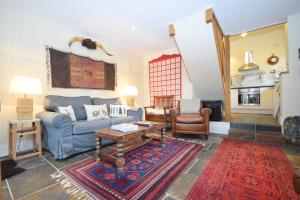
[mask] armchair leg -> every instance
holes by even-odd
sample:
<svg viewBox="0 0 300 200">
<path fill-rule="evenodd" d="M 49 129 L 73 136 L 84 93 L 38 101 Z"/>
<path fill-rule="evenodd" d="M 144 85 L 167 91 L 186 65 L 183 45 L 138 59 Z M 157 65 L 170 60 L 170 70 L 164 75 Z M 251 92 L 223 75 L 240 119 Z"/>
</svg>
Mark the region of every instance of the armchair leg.
<svg viewBox="0 0 300 200">
<path fill-rule="evenodd" d="M 172 135 L 174 138 L 177 138 L 177 136 L 175 132 L 173 132 Z"/>
</svg>

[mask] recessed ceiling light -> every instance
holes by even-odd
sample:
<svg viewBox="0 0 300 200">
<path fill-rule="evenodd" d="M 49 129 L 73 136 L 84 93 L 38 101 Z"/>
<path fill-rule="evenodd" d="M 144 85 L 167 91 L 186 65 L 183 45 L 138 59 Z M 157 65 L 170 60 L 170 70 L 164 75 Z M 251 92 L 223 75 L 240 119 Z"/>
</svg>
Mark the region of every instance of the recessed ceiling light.
<svg viewBox="0 0 300 200">
<path fill-rule="evenodd" d="M 241 34 L 242 37 L 246 37 L 247 36 L 247 32 Z"/>
<path fill-rule="evenodd" d="M 136 27 L 135 26 L 131 26 L 131 30 L 134 31 L 136 30 Z"/>
</svg>

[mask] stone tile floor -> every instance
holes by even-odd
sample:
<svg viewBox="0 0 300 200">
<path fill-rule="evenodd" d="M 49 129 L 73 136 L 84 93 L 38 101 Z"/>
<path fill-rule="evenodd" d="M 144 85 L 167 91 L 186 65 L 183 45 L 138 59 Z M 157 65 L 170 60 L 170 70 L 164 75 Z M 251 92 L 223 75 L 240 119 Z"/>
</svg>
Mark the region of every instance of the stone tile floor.
<svg viewBox="0 0 300 200">
<path fill-rule="evenodd" d="M 64 160 L 55 160 L 52 155 L 45 151 L 42 157 L 34 157 L 18 161 L 18 166 L 26 168 L 25 172 L 8 179 L 4 180 L 3 187 L 4 199 L 13 199 L 36 200 L 50 200 L 55 199 L 59 200 L 68 199 L 75 199 L 68 195 L 58 182 L 57 183 L 48 176 L 58 171 L 94 156 L 95 150 L 91 151 L 76 155 Z M 195 182 L 219 146 L 224 136 L 211 134 L 207 141 L 197 138 L 185 137 L 182 139 L 206 142 L 206 146 L 196 159 L 174 182 L 169 188 L 163 198 L 165 200 L 184 199 Z M 283 145 L 282 148 L 294 166 L 300 168 L 300 146 Z"/>
</svg>

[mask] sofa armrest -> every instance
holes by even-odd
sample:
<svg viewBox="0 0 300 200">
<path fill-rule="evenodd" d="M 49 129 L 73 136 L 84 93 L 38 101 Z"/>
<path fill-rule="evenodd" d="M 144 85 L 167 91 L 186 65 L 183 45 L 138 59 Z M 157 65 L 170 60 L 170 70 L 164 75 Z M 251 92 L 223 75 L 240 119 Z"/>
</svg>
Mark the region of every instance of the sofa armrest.
<svg viewBox="0 0 300 200">
<path fill-rule="evenodd" d="M 43 125 L 49 127 L 53 127 L 58 128 L 69 125 L 72 125 L 72 122 L 71 117 L 65 114 L 60 113 L 52 112 L 45 111 L 40 114 L 40 117 Z"/>
<path fill-rule="evenodd" d="M 136 119 L 134 120 L 141 121 L 143 117 L 143 110 L 142 108 L 132 109 L 129 108 L 127 111 L 127 116 L 132 116 Z"/>
</svg>

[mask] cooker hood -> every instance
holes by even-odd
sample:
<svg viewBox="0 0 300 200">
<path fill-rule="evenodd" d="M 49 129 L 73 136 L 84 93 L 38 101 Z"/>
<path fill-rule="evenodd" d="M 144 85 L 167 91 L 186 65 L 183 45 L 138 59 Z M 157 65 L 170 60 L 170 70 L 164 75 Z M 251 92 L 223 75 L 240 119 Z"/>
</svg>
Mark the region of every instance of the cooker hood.
<svg viewBox="0 0 300 200">
<path fill-rule="evenodd" d="M 245 64 L 241 66 L 238 70 L 240 71 L 238 72 L 243 72 L 254 71 L 259 69 L 259 66 L 253 63 L 253 58 L 252 51 L 246 51 L 245 54 Z"/>
</svg>

